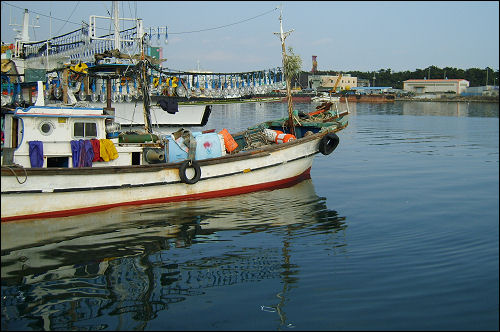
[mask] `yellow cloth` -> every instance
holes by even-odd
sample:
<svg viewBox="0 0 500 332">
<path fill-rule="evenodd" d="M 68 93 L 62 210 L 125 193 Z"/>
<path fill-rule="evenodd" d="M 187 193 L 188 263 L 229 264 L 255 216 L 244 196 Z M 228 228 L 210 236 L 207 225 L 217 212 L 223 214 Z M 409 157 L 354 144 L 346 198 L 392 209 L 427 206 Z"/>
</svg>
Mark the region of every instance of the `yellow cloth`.
<svg viewBox="0 0 500 332">
<path fill-rule="evenodd" d="M 105 161 L 113 160 L 117 158 L 118 158 L 118 153 L 112 141 L 108 139 L 100 139 L 100 157 Z"/>
</svg>

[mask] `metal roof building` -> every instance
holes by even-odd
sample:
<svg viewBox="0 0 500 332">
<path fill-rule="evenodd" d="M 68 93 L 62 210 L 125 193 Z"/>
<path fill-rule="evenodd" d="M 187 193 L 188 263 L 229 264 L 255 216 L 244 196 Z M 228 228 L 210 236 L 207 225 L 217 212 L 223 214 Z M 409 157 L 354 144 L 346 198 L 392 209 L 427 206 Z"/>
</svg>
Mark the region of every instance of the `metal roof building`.
<svg viewBox="0 0 500 332">
<path fill-rule="evenodd" d="M 416 93 L 416 94 L 433 93 L 454 93 L 458 95 L 464 93 L 469 86 L 469 81 L 462 79 L 411 79 L 403 82 L 403 90 Z"/>
</svg>

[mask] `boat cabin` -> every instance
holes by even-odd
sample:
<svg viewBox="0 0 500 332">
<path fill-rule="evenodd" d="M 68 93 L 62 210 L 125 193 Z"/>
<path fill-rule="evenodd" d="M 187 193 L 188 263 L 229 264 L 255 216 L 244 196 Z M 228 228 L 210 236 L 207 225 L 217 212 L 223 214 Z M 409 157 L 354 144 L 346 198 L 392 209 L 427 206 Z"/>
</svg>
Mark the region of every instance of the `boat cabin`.
<svg viewBox="0 0 500 332">
<path fill-rule="evenodd" d="M 4 114 L 4 140 L 2 165 L 16 164 L 31 168 L 37 153 L 42 158 L 36 162 L 39 167 L 75 167 L 73 158 L 72 142 L 96 140 L 107 140 L 106 125 L 106 120 L 112 120 L 113 116 L 104 114 L 103 109 L 95 108 L 78 108 L 59 106 L 32 106 L 25 108 L 18 107 L 15 111 Z M 143 149 L 139 146 L 135 148 L 131 147 L 120 149 L 120 157 L 106 162 L 95 163 L 91 166 L 108 166 L 131 165 L 134 151 L 137 155 L 135 164 L 140 164 L 140 154 Z M 118 143 L 118 138 L 109 140 L 113 143 Z"/>
<path fill-rule="evenodd" d="M 215 133 L 188 132 L 186 137 L 182 129 L 177 136 L 171 135 L 142 134 L 122 131 L 119 124 L 114 122 L 114 112 L 105 108 L 77 107 L 66 105 L 45 106 L 43 93 L 39 93 L 35 105 L 27 107 L 18 107 L 14 109 L 2 108 L 2 166 L 17 165 L 27 168 L 34 167 L 40 168 L 60 167 L 65 168 L 86 167 L 129 166 L 181 161 L 188 158 L 187 136 L 196 143 L 194 159 L 198 160 L 223 156 L 226 152 L 222 135 Z M 39 81 L 39 92 L 44 88 Z"/>
</svg>

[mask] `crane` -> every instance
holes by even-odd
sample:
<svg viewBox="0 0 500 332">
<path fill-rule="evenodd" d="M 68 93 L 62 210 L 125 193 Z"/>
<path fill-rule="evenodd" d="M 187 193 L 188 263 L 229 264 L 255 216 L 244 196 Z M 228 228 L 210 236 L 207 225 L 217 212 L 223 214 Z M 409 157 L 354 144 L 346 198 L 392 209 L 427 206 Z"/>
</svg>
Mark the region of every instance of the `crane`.
<svg viewBox="0 0 500 332">
<path fill-rule="evenodd" d="M 341 78 L 342 78 L 342 74 L 340 72 L 339 75 L 331 91 L 329 92 L 331 93 L 333 92 L 334 94 L 339 83 Z"/>
</svg>

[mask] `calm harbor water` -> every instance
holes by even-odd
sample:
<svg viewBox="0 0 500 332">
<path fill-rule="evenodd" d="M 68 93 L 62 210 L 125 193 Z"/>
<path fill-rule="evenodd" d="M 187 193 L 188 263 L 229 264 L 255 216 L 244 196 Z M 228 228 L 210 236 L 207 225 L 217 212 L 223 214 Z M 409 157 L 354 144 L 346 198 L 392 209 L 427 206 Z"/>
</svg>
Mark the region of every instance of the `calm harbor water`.
<svg viewBox="0 0 500 332">
<path fill-rule="evenodd" d="M 499 104 L 396 102 L 392 104 L 350 104 L 351 113 L 348 127 L 339 133 L 340 145 L 330 156 L 316 155 L 309 179 L 287 188 L 203 201 L 120 208 L 82 216 L 1 224 L 1 330 L 454 330 L 499 330 Z M 284 116 L 287 105 L 280 103 L 215 106 L 206 128 L 235 130 L 269 119 Z M 296 103 L 295 109 L 308 110 L 311 105 Z"/>
</svg>

